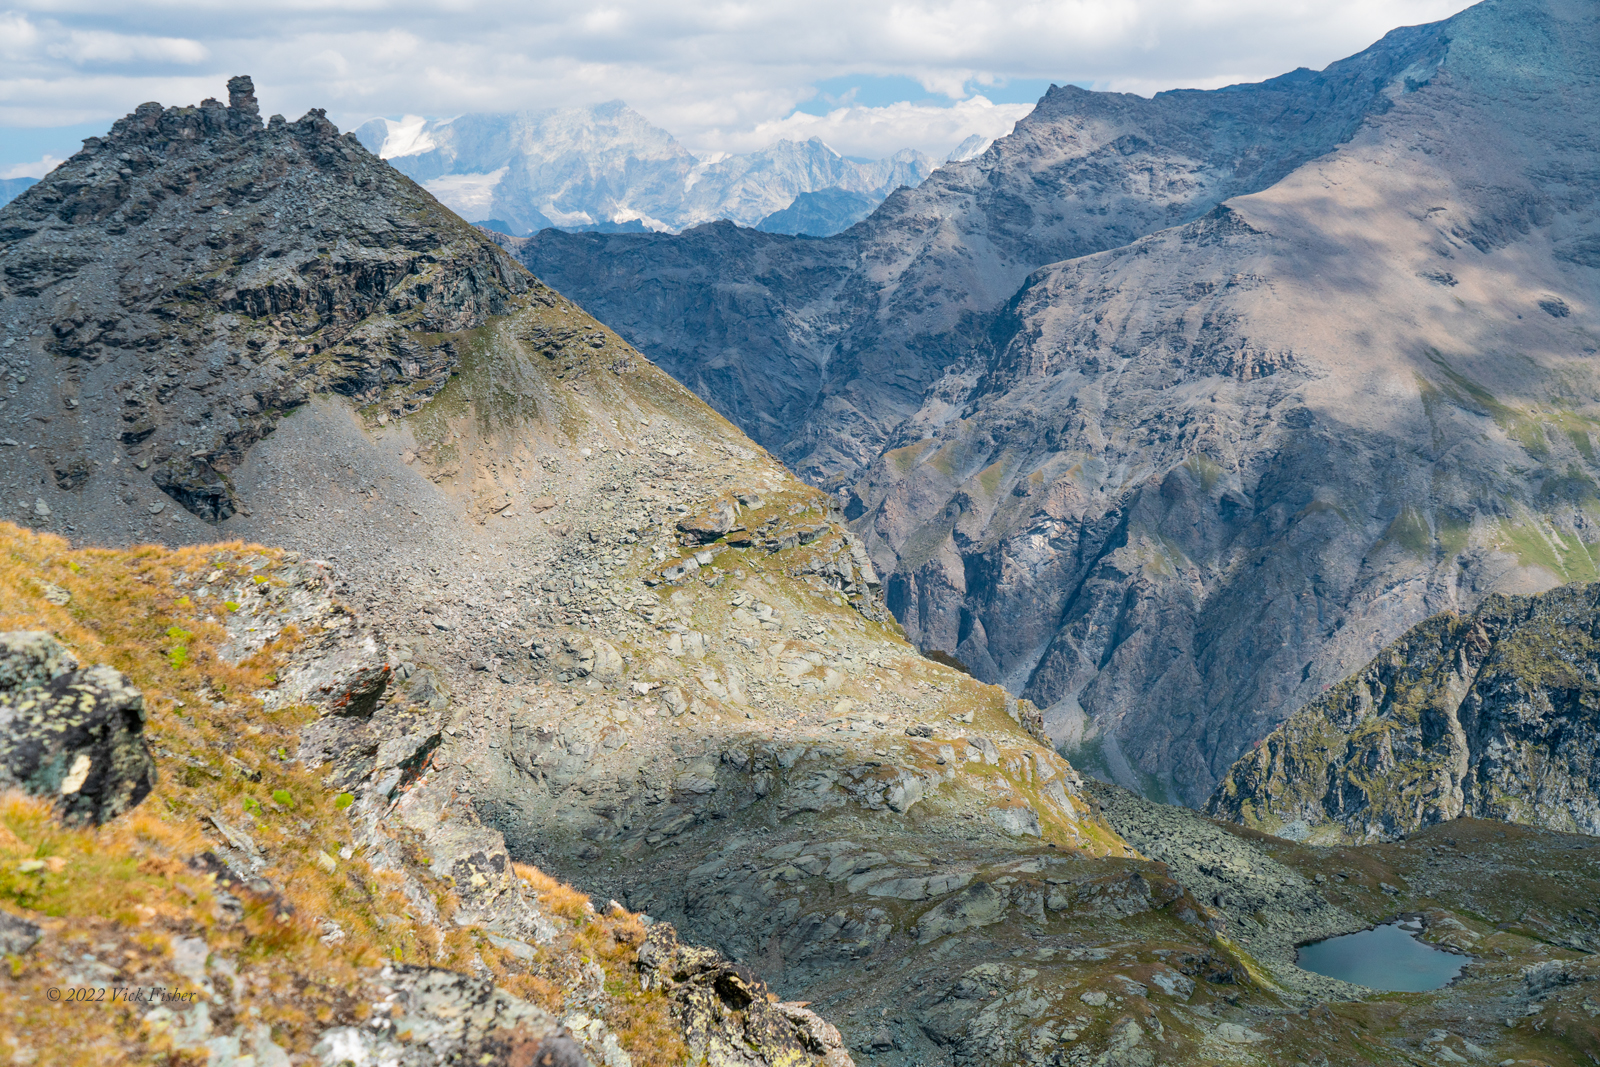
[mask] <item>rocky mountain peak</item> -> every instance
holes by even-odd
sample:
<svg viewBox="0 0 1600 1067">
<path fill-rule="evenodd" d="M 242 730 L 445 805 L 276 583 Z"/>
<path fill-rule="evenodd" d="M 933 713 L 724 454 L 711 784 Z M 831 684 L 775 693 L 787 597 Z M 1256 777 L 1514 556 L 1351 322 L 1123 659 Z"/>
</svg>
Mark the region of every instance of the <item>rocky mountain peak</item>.
<svg viewBox="0 0 1600 1067">
<path fill-rule="evenodd" d="M 263 125 L 249 77 L 230 80 L 228 106 L 212 98 L 193 108 L 143 104 L 0 212 L 0 301 L 4 301 L 6 338 L 0 356 L 20 386 L 0 404 L 0 425 L 17 445 L 0 453 L 0 470 L 12 485 L 68 491 L 106 503 L 127 495 L 128 480 L 146 476 L 179 505 L 209 523 L 225 519 L 243 506 L 229 475 L 283 414 L 324 390 L 372 404 L 386 398 L 394 411 L 416 410 L 444 385 L 459 360 L 459 337 L 529 289 L 531 279 L 500 250 L 313 110 L 292 123 L 277 115 Z"/>
</svg>

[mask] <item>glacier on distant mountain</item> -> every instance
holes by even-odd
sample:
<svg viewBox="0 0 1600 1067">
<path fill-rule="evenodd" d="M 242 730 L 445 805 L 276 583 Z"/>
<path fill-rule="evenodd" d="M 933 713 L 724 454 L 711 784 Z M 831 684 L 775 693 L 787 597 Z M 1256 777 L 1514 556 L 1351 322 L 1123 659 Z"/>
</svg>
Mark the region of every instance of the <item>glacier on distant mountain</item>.
<svg viewBox="0 0 1600 1067">
<path fill-rule="evenodd" d="M 995 138 L 991 137 L 987 138 L 980 134 L 972 134 L 960 143 L 947 157 L 947 162 L 964 162 L 975 158 L 983 154 L 994 142 Z"/>
<path fill-rule="evenodd" d="M 462 115 L 452 119 L 373 119 L 354 131 L 366 147 L 421 184 L 447 206 L 471 221 L 491 220 L 518 236 L 551 226 L 567 230 L 635 228 L 673 232 L 723 218 L 748 227 L 790 207 L 800 195 L 834 189 L 870 199 L 869 210 L 898 187 L 919 185 L 937 165 L 927 155 L 909 148 L 877 161 L 844 158 L 820 139 L 779 141 L 755 152 L 702 159 L 618 100 L 592 107 Z M 857 221 L 848 212 L 839 229 Z"/>
</svg>

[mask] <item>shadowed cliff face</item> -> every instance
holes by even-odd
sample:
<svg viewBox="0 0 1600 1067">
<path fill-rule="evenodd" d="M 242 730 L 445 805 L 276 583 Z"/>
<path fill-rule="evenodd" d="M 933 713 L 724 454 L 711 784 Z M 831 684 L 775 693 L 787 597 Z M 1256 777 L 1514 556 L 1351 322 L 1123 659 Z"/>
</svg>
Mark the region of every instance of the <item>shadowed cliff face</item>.
<svg viewBox="0 0 1600 1067">
<path fill-rule="evenodd" d="M 67 491 L 90 511 L 115 510 L 146 478 L 204 523 L 224 521 L 242 505 L 230 478 L 252 447 L 313 393 L 332 392 L 366 405 L 386 398 L 396 413 L 414 411 L 444 386 L 459 363 L 457 344 L 529 287 L 529 278 L 504 253 L 313 110 L 296 122 L 261 121 L 249 77 L 230 81 L 230 103 L 208 100 L 196 108 L 144 104 L 0 211 L 0 303 L 5 319 L 0 366 L 12 382 L 0 413 L 0 478 L 37 500 L 40 486 Z"/>
<path fill-rule="evenodd" d="M 787 242 L 728 228 L 646 240 L 539 238 L 523 255 L 610 313 L 623 329 L 815 480 L 836 486 L 888 578 L 889 603 L 913 637 L 1046 706 L 1055 737 L 1118 781 L 1198 805 L 1241 750 L 1427 614 L 1474 604 L 1489 591 L 1530 592 L 1594 573 L 1596 276 L 1595 139 L 1577 116 L 1595 108 L 1596 32 L 1589 10 L 1530 2 L 1479 6 L 1438 25 L 1397 32 L 1351 61 L 1253 86 L 1139 99 L 1060 90 L 980 160 L 946 169 L 836 240 Z M 710 285 L 696 250 L 714 245 L 723 283 Z M 762 375 L 748 373 L 759 351 L 775 352 Z"/>
</svg>

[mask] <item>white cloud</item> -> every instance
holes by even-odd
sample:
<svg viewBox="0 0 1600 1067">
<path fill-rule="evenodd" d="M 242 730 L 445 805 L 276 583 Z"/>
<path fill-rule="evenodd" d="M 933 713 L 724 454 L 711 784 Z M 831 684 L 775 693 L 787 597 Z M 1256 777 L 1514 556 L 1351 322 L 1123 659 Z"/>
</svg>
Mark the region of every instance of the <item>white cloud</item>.
<svg viewBox="0 0 1600 1067">
<path fill-rule="evenodd" d="M 993 104 L 981 95 L 946 107 L 901 103 L 875 107 L 846 107 L 818 116 L 797 112 L 781 119 L 762 122 L 745 129 L 707 131 L 700 136 L 700 145 L 735 153 L 751 151 L 781 139 L 801 141 L 817 136 L 842 155 L 876 157 L 896 147 L 916 148 L 940 159 L 973 134 L 991 140 L 1009 133 L 1016 121 L 1032 110 L 1033 104 Z"/>
<path fill-rule="evenodd" d="M 47 154 L 39 160 L 0 168 L 0 179 L 11 179 L 23 177 L 41 178 L 63 161 Z"/>
<path fill-rule="evenodd" d="M 1016 102 L 983 107 L 974 96 L 1008 79 L 1054 80 L 1144 92 L 1269 76 L 1301 66 L 1318 68 L 1364 47 L 1395 26 L 1440 19 L 1466 6 L 1466 0 L 778 0 L 603 0 L 588 6 L 565 0 L 450 0 L 289 0 L 271 5 L 229 5 L 210 0 L 72 0 L 11 0 L 0 24 L 0 125 L 55 125 L 94 116 L 109 122 L 146 99 L 182 104 L 220 93 L 226 76 L 252 73 L 265 109 L 294 116 L 321 106 L 344 127 L 378 114 L 446 116 L 463 112 L 590 104 L 619 97 L 699 152 L 751 147 L 759 131 L 813 131 L 848 154 L 873 155 L 907 145 L 947 151 L 966 136 L 1013 119 Z M 961 105 L 942 116 L 932 105 L 846 106 L 838 117 L 794 114 L 820 81 L 851 76 L 900 76 Z"/>
<path fill-rule="evenodd" d="M 0 56 L 11 60 L 23 58 L 38 48 L 39 34 L 37 28 L 22 14 L 12 11 L 0 13 Z"/>
<path fill-rule="evenodd" d="M 202 62 L 208 57 L 208 50 L 199 42 L 183 38 L 138 36 L 98 31 L 74 31 L 67 34 L 64 40 L 50 44 L 47 48 L 48 54 L 80 65 L 135 62 L 159 64 L 174 63 L 190 65 Z"/>
</svg>

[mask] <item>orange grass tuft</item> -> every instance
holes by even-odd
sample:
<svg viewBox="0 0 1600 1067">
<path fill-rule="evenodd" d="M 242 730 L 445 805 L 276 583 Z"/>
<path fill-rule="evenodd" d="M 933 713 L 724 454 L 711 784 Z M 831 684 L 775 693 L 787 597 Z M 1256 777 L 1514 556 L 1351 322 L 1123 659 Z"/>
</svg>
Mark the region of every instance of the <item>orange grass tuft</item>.
<svg viewBox="0 0 1600 1067">
<path fill-rule="evenodd" d="M 43 995 L 68 963 L 86 953 L 120 968 L 117 983 L 186 985 L 170 966 L 172 938 L 202 936 L 213 954 L 237 967 L 236 989 L 211 1004 L 217 1033 L 233 1031 L 230 1001 L 249 1005 L 292 1054 L 308 1054 L 314 1033 L 329 1025 L 360 1022 L 371 1008 L 352 999 L 363 969 L 389 959 L 489 973 L 512 992 L 557 1012 L 578 967 L 593 959 L 607 970 L 613 1028 L 638 1067 L 676 1067 L 689 1055 L 664 993 L 640 990 L 634 970 L 645 927 L 621 909 L 597 915 L 587 896 L 527 865 L 514 870 L 566 931 L 530 963 L 496 948 L 479 930 L 433 926 L 413 919 L 397 872 L 375 870 L 359 856 L 325 865 L 355 838 L 341 796 L 293 759 L 300 727 L 313 717 L 306 707 L 267 713 L 253 694 L 268 688 L 303 635 L 290 627 L 258 654 L 232 665 L 221 657 L 226 621 L 238 606 L 201 590 L 281 583 L 282 552 L 239 542 L 185 548 L 75 549 L 62 539 L 0 522 L 0 630 L 44 630 L 54 635 L 86 665 L 109 662 L 145 692 L 148 736 L 159 766 L 156 789 L 139 807 L 103 827 L 70 829 L 57 825 L 46 800 L 0 793 L 0 905 L 48 925 L 47 940 L 25 958 L 9 958 L 9 994 L 0 1000 L 0 1054 L 37 1064 L 205 1062 L 204 1052 L 174 1047 L 171 1035 L 146 1027 L 142 1011 L 123 1005 L 92 1010 L 49 1003 Z M 243 896 L 243 920 L 229 919 L 220 887 L 190 861 L 214 846 L 213 815 L 249 833 L 270 862 L 263 873 L 280 897 Z M 437 883 L 435 906 L 448 918 L 457 906 L 453 891 Z M 44 599 L 47 585 L 71 594 L 65 606 Z M 331 922 L 345 939 L 326 945 L 320 940 Z M 221 567 L 227 580 L 208 587 L 203 580 Z"/>
</svg>

